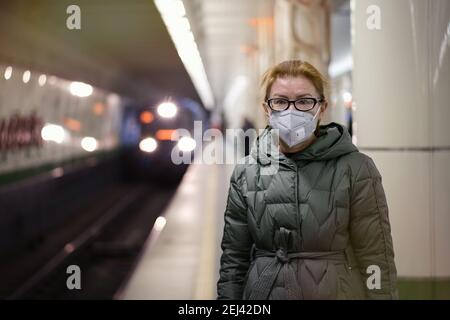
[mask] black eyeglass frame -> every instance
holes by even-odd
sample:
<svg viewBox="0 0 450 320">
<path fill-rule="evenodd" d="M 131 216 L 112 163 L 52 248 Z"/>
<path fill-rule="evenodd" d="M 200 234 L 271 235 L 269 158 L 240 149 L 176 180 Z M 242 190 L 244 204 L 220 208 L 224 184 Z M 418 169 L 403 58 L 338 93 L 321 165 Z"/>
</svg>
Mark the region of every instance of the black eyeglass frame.
<svg viewBox="0 0 450 320">
<path fill-rule="evenodd" d="M 316 104 L 324 102 L 324 98 L 323 98 L 304 97 L 294 100 L 290 100 L 283 98 L 271 98 L 266 100 L 266 102 L 272 111 L 284 111 L 290 108 L 291 102 L 298 111 L 307 112 L 315 108 Z M 310 107 L 312 108 L 306 110 L 297 108 L 297 107 L 295 103 L 296 102 L 300 100 L 310 100 L 314 101 L 313 107 Z M 272 106 L 272 101 L 275 100 L 283 100 L 287 102 L 288 102 L 288 104 L 286 108 L 281 110 L 282 109 L 274 109 Z"/>
</svg>

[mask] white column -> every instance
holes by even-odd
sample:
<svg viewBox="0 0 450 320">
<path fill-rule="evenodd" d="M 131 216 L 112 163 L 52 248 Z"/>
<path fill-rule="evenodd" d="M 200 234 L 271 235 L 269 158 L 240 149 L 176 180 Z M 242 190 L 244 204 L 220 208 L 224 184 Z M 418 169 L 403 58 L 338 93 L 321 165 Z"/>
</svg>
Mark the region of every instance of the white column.
<svg viewBox="0 0 450 320">
<path fill-rule="evenodd" d="M 404 277 L 450 278 L 450 118 L 450 23 L 450 0 L 352 0 L 352 44 L 354 64 L 353 80 L 356 109 L 354 117 L 358 147 L 373 158 L 382 175 L 390 212 L 398 275 Z M 376 12 L 379 8 L 379 29 L 370 29 L 370 25 L 376 27 Z"/>
</svg>

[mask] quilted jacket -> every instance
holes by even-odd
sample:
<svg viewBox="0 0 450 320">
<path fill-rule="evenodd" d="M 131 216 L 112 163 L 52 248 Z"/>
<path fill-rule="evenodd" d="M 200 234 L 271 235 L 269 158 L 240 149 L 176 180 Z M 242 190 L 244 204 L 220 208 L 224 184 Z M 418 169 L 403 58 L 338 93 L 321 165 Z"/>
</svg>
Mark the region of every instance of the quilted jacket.
<svg viewBox="0 0 450 320">
<path fill-rule="evenodd" d="M 218 299 L 398 299 L 393 247 L 387 205 L 380 174 L 371 158 L 361 152 L 352 144 L 350 135 L 345 128 L 337 123 L 319 127 L 316 141 L 303 151 L 290 155 L 279 152 L 274 140 L 279 138 L 269 125 L 255 141 L 250 155 L 237 164 L 231 177 L 224 217 L 225 221 L 221 246 L 220 277 L 217 286 Z"/>
</svg>

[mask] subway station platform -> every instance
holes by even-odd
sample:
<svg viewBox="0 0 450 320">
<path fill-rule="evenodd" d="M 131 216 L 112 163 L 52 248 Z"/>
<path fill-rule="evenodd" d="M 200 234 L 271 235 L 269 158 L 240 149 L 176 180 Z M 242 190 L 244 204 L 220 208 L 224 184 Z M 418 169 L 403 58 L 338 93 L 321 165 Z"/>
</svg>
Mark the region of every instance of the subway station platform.
<svg viewBox="0 0 450 320">
<path fill-rule="evenodd" d="M 117 299 L 163 299 L 216 299 L 216 285 L 219 273 L 220 245 L 223 229 L 223 218 L 228 192 L 229 181 L 234 165 L 206 164 L 191 164 L 177 190 L 173 199 L 156 223 L 148 239 L 133 273 L 123 288 L 118 292 Z M 209 144 L 205 149 L 204 153 L 208 152 Z"/>
<path fill-rule="evenodd" d="M 338 123 L 347 129 L 355 146 L 372 159 L 381 176 L 390 223 L 400 299 L 450 299 L 450 107 L 450 0 L 311 0 L 307 1 L 271 0 L 222 1 L 218 0 L 92 0 L 70 5 L 67 1 L 35 0 L 0 1 L 0 299 L 215 299 L 221 252 L 221 243 L 230 176 L 235 164 L 205 164 L 178 165 L 171 158 L 173 149 L 190 156 L 207 129 L 263 129 L 270 121 L 262 105 L 271 97 L 297 98 L 322 94 L 325 101 L 319 124 Z M 304 74 L 311 90 L 294 86 L 277 94 L 272 84 L 285 73 L 276 71 L 293 64 L 302 66 L 294 74 Z M 67 266 L 80 266 L 79 282 L 84 290 L 75 291 L 67 285 Z M 305 76 L 310 65 L 323 76 Z M 341 206 L 349 207 L 359 199 L 352 189 L 352 200 Z M 172 139 L 172 135 L 181 128 L 183 139 Z M 211 153 L 205 146 L 202 155 Z M 280 76 L 264 77 L 272 73 Z"/>
</svg>

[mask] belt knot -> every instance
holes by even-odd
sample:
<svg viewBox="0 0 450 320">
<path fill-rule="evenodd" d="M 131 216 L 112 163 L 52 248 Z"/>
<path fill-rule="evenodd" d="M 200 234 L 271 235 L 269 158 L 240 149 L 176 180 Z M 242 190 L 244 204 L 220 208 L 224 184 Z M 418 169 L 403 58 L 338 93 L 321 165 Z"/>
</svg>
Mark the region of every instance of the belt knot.
<svg viewBox="0 0 450 320">
<path fill-rule="evenodd" d="M 288 263 L 290 260 L 289 256 L 287 252 L 284 248 L 279 248 L 276 252 L 276 256 L 278 260 L 279 261 L 284 264 L 284 263 Z"/>
</svg>

